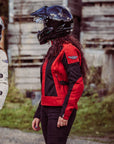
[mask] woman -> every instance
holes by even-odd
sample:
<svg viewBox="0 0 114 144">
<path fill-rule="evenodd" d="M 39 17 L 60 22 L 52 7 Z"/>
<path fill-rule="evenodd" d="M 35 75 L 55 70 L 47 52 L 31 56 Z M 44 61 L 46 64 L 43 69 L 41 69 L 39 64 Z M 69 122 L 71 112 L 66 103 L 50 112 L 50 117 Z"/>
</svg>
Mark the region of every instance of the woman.
<svg viewBox="0 0 114 144">
<path fill-rule="evenodd" d="M 41 30 L 39 30 L 37 36 L 41 45 L 51 40 L 52 44 L 48 51 L 46 56 L 45 56 L 43 64 L 41 68 L 41 78 L 42 92 L 41 101 L 35 114 L 34 119 L 32 123 L 32 128 L 36 131 L 41 130 L 39 125 L 41 121 L 42 129 L 46 144 L 66 144 L 67 138 L 76 115 L 77 103 L 79 99 L 82 94 L 84 87 L 83 81 L 83 77 L 85 77 L 85 71 L 87 67 L 79 42 L 70 34 L 72 27 L 73 19 L 71 13 L 65 8 L 61 6 L 56 6 L 48 7 L 46 6 L 30 14 L 35 17 L 35 21 L 39 24 L 40 23 Z M 41 23 L 44 23 L 42 28 Z"/>
<path fill-rule="evenodd" d="M 2 109 L 8 92 L 8 62 L 6 53 L 4 49 L 3 50 L 3 46 L 1 46 L 1 43 L 3 43 L 3 39 L 2 35 L 3 37 L 4 24 L 2 19 L 0 16 L 0 111 Z"/>
</svg>

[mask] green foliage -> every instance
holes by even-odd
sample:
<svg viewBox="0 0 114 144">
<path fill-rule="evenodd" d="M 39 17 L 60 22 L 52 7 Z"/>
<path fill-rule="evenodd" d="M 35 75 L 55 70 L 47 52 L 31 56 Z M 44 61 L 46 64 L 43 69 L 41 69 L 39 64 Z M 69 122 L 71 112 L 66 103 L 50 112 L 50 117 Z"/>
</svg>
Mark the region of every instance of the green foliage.
<svg viewBox="0 0 114 144">
<path fill-rule="evenodd" d="M 104 82 L 102 81 L 101 76 L 101 70 L 102 72 L 101 67 L 90 67 L 89 70 L 89 74 L 88 72 L 86 83 L 84 87 L 85 87 L 84 90 L 82 97 L 83 96 L 92 96 L 93 94 L 97 94 L 98 96 L 98 93 L 102 93 L 102 96 L 104 92 L 105 94 L 103 95 L 106 95 L 108 91 L 108 88 Z"/>
<path fill-rule="evenodd" d="M 93 67 L 93 66 L 89 68 L 89 74 L 87 75 L 87 79 L 86 84 L 89 85 L 91 83 L 97 84 L 95 85 L 101 84 L 101 67 Z"/>
<path fill-rule="evenodd" d="M 75 134 L 75 133 L 79 135 L 89 135 L 87 134 L 94 135 L 102 135 L 111 134 L 114 130 L 113 122 L 114 116 L 114 110 L 113 112 L 114 107 L 113 102 L 114 104 L 114 94 L 104 97 L 101 99 L 100 100 L 97 94 L 92 95 L 94 96 L 88 97 L 81 97 L 81 99 L 79 101 L 79 108 L 77 112 L 77 116 L 74 123 L 72 130 L 72 133 Z"/>
<path fill-rule="evenodd" d="M 9 74 L 8 72 L 9 77 L 8 81 L 9 85 L 9 89 L 7 97 L 6 102 L 13 103 L 24 103 L 26 100 L 24 95 L 15 87 L 14 78 L 14 74 L 13 69 L 10 69 L 9 67 Z"/>
</svg>

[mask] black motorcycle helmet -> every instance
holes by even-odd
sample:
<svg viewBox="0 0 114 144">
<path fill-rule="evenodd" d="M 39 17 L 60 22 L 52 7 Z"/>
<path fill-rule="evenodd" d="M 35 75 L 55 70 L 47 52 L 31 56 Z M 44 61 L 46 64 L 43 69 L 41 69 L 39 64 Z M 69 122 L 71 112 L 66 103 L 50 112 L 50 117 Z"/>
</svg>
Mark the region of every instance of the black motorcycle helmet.
<svg viewBox="0 0 114 144">
<path fill-rule="evenodd" d="M 54 6 L 50 6 L 52 7 L 45 6 L 30 14 L 35 17 L 35 21 L 38 23 L 42 21 L 43 21 L 43 25 L 44 25 L 43 29 L 38 31 L 37 35 L 38 41 L 39 39 L 40 44 L 44 44 L 45 43 L 49 40 L 55 39 L 56 38 L 65 36 L 71 32 L 72 28 L 71 24 L 73 23 L 73 19 L 72 15 L 65 7 L 56 5 Z"/>
</svg>

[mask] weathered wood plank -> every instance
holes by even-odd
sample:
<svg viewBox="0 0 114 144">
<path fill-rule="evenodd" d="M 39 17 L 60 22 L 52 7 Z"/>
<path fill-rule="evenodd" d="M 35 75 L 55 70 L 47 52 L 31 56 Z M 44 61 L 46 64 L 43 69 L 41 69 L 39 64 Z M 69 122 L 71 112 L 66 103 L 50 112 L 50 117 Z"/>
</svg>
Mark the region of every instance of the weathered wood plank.
<svg viewBox="0 0 114 144">
<path fill-rule="evenodd" d="M 88 3 L 95 2 L 93 3 L 98 2 L 114 2 L 114 0 L 82 0 L 82 2 L 86 2 Z"/>
<path fill-rule="evenodd" d="M 30 90 L 37 90 L 41 89 L 41 84 L 39 83 L 35 84 L 37 83 L 33 84 L 26 84 L 28 83 L 24 84 L 21 84 L 15 83 L 16 87 L 21 90 L 23 91 Z"/>
<path fill-rule="evenodd" d="M 109 31 L 106 30 L 102 31 L 98 31 L 100 32 L 94 31 L 87 31 L 87 34 L 92 34 L 93 35 L 94 34 L 98 35 L 99 34 L 103 35 L 104 34 L 109 35 L 113 35 L 114 33 L 114 31 Z"/>
<path fill-rule="evenodd" d="M 89 40 L 87 41 L 91 40 L 92 41 L 98 40 L 101 41 L 112 40 L 113 42 L 114 38 L 114 35 L 113 34 L 107 35 L 109 34 L 104 35 L 106 34 L 95 33 L 91 34 L 93 33 L 89 33 L 81 32 L 81 38 L 85 44 L 85 41 Z"/>
<path fill-rule="evenodd" d="M 114 38 L 114 32 L 113 31 L 111 32 L 102 31 L 98 32 L 99 31 L 95 32 L 97 31 L 91 31 L 87 32 L 89 31 L 85 32 L 81 31 L 81 39 L 87 40 L 91 40 L 94 39 L 92 40 L 96 39 L 107 40 L 113 40 Z"/>
<path fill-rule="evenodd" d="M 16 87 L 22 90 L 34 90 L 39 89 L 41 88 L 40 79 L 40 67 L 32 67 L 27 68 L 15 68 L 15 81 Z"/>
<path fill-rule="evenodd" d="M 48 6 L 57 5 L 62 5 L 62 1 L 34 1 L 36 2 L 32 1 L 33 2 L 26 1 L 28 2 L 25 1 L 21 3 L 14 3 L 14 7 L 15 7 L 14 11 L 14 15 L 21 15 L 19 14 L 26 15 L 30 15 L 30 13 L 34 11 L 35 10 L 36 10 L 46 5 Z"/>
<path fill-rule="evenodd" d="M 9 24 L 8 27 L 8 31 L 9 35 L 11 33 L 20 33 L 21 30 L 21 33 L 26 33 L 37 32 L 38 29 L 36 24 L 34 22 L 28 23 L 21 23 L 17 22 L 13 24 Z"/>
<path fill-rule="evenodd" d="M 99 16 L 92 16 L 90 17 L 91 16 L 84 18 L 83 16 L 82 19 L 82 23 L 83 21 L 86 22 L 94 22 L 92 21 L 99 22 L 106 22 L 109 23 L 107 22 L 111 23 L 110 22 L 114 23 L 114 17 L 106 16 L 108 17 L 102 16 L 103 17 Z"/>
<path fill-rule="evenodd" d="M 93 44 L 98 45 L 96 44 L 105 45 L 114 45 L 114 41 L 103 41 L 105 42 L 98 41 L 94 41 L 90 40 L 92 41 L 87 41 L 84 43 L 89 44 Z"/>
<path fill-rule="evenodd" d="M 34 39 L 32 38 L 37 38 L 37 33 L 31 33 L 33 32 L 29 33 L 23 33 L 21 36 L 19 32 L 18 34 L 15 30 L 15 33 L 9 33 L 12 31 L 8 32 L 8 36 L 7 34 L 8 39 L 11 38 L 17 37 L 18 38 L 24 39 L 29 38 Z"/>
<path fill-rule="evenodd" d="M 35 84 L 40 83 L 40 79 L 34 77 L 30 78 L 26 77 L 27 78 L 23 77 L 16 77 L 15 79 L 15 83 L 22 84 Z"/>
<path fill-rule="evenodd" d="M 30 37 L 22 38 L 21 39 L 21 43 L 22 45 L 27 44 L 31 44 L 38 45 L 38 41 L 36 37 L 34 35 L 34 38 L 28 38 Z M 20 42 L 20 40 L 19 36 L 14 35 L 14 36 L 8 38 L 8 43 L 11 44 L 17 44 L 17 46 Z"/>
<path fill-rule="evenodd" d="M 27 78 L 29 77 L 30 78 L 34 77 L 39 78 L 40 76 L 40 67 L 34 68 L 33 66 L 32 68 L 30 67 L 28 68 L 15 68 L 15 76 L 18 77 L 24 78 L 22 77 Z"/>
<path fill-rule="evenodd" d="M 27 45 L 32 44 L 37 46 L 35 47 L 44 48 L 42 47 L 48 48 L 52 45 L 51 44 L 50 42 L 46 43 L 48 44 L 40 45 L 38 39 L 37 38 L 37 34 L 33 34 L 27 33 L 29 34 L 18 35 L 20 34 L 15 35 L 17 34 L 12 34 L 10 37 L 10 35 L 7 37 L 9 46 L 10 44 L 14 45 L 12 44 L 17 45 L 19 45 L 20 42 L 20 40 L 22 45 Z"/>
<path fill-rule="evenodd" d="M 14 8 L 15 10 L 19 8 L 20 12 L 22 10 L 20 9 L 28 8 L 26 9 L 31 9 L 27 7 L 29 6 L 32 6 L 34 10 L 34 6 L 35 8 L 37 5 L 37 9 L 41 8 L 41 6 L 45 6 L 45 5 L 49 6 L 61 4 L 62 6 L 62 1 L 56 1 L 52 0 L 54 1 L 46 1 L 44 4 L 44 1 L 30 2 L 24 2 L 26 1 L 22 2 L 14 3 Z"/>
<path fill-rule="evenodd" d="M 35 66 L 41 66 L 42 62 L 37 62 L 31 63 L 33 62 L 29 63 L 23 63 L 19 62 L 21 63 L 17 62 L 19 63 L 13 63 L 9 64 L 9 66 L 18 67 L 35 67 L 33 66 L 37 67 Z"/>
<path fill-rule="evenodd" d="M 106 16 L 112 15 L 113 17 L 114 13 L 114 6 L 113 4 L 111 8 L 111 6 L 106 6 L 104 5 L 103 7 L 95 6 L 90 6 L 92 7 L 87 6 L 83 7 L 82 12 L 83 17 L 88 17 L 95 16 L 99 16 L 108 15 Z"/>
<path fill-rule="evenodd" d="M 41 0 L 31 0 L 33 1 L 29 0 L 26 0 L 22 1 L 24 0 L 17 1 L 19 0 L 15 0 L 14 3 L 14 4 L 21 3 L 32 3 L 36 2 L 37 3 L 41 2 Z M 46 3 L 50 2 L 53 2 L 54 1 L 55 3 L 60 2 L 62 2 L 62 0 L 46 0 L 47 1 L 43 0 L 42 1 L 45 5 L 45 1 Z"/>
<path fill-rule="evenodd" d="M 92 66 L 99 67 L 97 66 L 102 66 L 103 65 L 104 55 L 104 51 L 102 50 L 98 50 L 90 48 L 92 49 L 87 49 L 87 47 L 84 51 L 85 56 L 87 63 L 89 67 Z"/>
<path fill-rule="evenodd" d="M 31 34 L 33 33 L 24 34 L 26 33 L 22 34 L 16 33 L 18 34 L 14 33 L 11 33 L 11 36 L 10 34 L 10 32 L 8 36 L 7 35 L 8 44 L 17 44 L 18 45 L 21 41 L 21 44 L 34 44 L 39 45 L 39 42 L 37 38 L 37 34 Z"/>
<path fill-rule="evenodd" d="M 26 56 L 30 55 L 32 56 L 35 55 L 45 55 L 46 53 L 46 51 L 45 50 L 41 51 L 34 51 L 30 50 L 32 51 L 21 51 L 20 56 L 25 55 L 23 56 L 28 55 Z M 11 56 L 19 56 L 19 52 L 17 50 L 13 50 L 15 51 L 12 51 Z"/>
<path fill-rule="evenodd" d="M 110 32 L 114 30 L 114 27 L 107 27 L 101 26 L 97 27 L 97 26 L 92 27 L 86 26 L 88 27 L 83 27 L 83 31 L 99 31 L 97 32 L 101 31 L 105 31 L 106 30 Z"/>
<path fill-rule="evenodd" d="M 81 43 L 86 43 L 86 41 L 93 41 L 97 40 L 95 41 L 99 40 L 97 41 L 110 40 L 114 40 L 113 35 L 110 37 L 107 36 L 109 35 L 102 37 L 101 36 L 103 35 L 94 35 L 90 36 L 92 35 L 83 34 L 83 36 L 81 36 L 81 38 L 83 42 Z"/>
<path fill-rule="evenodd" d="M 31 66 L 29 67 L 33 66 L 31 67 L 36 66 L 34 67 L 39 66 L 42 64 L 42 63 L 44 56 L 36 56 L 38 57 L 34 56 L 35 57 L 31 56 L 21 57 L 22 56 L 18 57 L 14 57 L 13 55 L 12 59 L 12 63 L 10 65 L 14 67 L 26 67 L 24 66 L 28 67 Z"/>
<path fill-rule="evenodd" d="M 20 46 L 16 45 L 9 45 L 8 47 L 10 51 L 11 57 L 14 56 L 16 56 L 21 55 L 19 56 L 25 55 L 23 56 L 27 55 L 28 57 L 28 55 L 33 56 L 38 56 L 45 55 L 47 53 L 48 47 L 44 47 L 42 44 L 40 47 L 37 45 L 24 45 Z"/>
<path fill-rule="evenodd" d="M 27 56 L 29 57 L 25 56 L 27 57 L 20 57 L 19 59 L 22 60 L 36 60 L 39 59 L 37 60 L 42 59 L 45 57 L 43 56 Z M 19 58 L 16 57 L 12 57 L 12 60 L 16 60 Z"/>
<path fill-rule="evenodd" d="M 107 31 L 107 28 L 114 27 L 114 23 L 113 22 L 105 21 L 106 22 L 98 21 L 84 21 L 84 23 L 81 23 L 89 27 L 95 27 L 106 28 Z M 113 19 L 114 21 L 114 18 L 112 18 Z"/>
<path fill-rule="evenodd" d="M 29 45 L 31 44 L 25 45 L 18 45 L 10 44 L 9 47 L 9 49 L 16 50 L 18 51 L 20 48 L 20 51 L 25 50 L 29 50 L 27 51 L 31 50 L 35 51 L 46 50 L 47 51 L 49 47 L 50 46 L 46 44 L 44 45 L 38 45 L 36 44 L 32 45 L 34 44 Z"/>
</svg>

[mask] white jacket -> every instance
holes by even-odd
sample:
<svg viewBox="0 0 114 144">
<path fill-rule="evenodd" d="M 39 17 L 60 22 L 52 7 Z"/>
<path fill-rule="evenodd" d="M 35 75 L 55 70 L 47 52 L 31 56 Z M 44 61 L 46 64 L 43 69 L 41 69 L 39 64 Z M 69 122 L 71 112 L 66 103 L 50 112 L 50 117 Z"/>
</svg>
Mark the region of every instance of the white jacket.
<svg viewBox="0 0 114 144">
<path fill-rule="evenodd" d="M 8 92 L 8 62 L 6 54 L 1 48 L 0 50 L 0 108 L 1 110 L 3 106 Z"/>
</svg>

